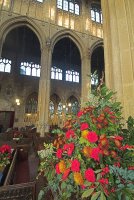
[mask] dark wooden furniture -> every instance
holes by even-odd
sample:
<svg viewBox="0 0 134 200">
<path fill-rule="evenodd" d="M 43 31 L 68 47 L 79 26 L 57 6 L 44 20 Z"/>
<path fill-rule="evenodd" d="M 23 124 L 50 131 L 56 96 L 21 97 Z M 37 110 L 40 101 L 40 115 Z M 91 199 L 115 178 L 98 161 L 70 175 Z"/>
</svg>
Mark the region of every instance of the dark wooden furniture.
<svg viewBox="0 0 134 200">
<path fill-rule="evenodd" d="M 0 200 L 31 200 L 35 200 L 35 190 L 36 184 L 34 180 L 34 182 L 30 182 L 18 184 L 15 184 L 15 177 L 16 173 L 15 169 L 17 161 L 18 150 L 16 149 L 14 153 L 13 158 L 10 165 L 2 186 L 0 186 Z"/>
</svg>

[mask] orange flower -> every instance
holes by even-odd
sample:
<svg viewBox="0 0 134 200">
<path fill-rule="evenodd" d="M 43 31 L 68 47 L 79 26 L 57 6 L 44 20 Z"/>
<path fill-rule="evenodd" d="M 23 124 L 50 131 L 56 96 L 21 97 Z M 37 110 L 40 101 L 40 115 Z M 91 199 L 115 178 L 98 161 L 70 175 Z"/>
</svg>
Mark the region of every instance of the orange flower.
<svg viewBox="0 0 134 200">
<path fill-rule="evenodd" d="M 87 139 L 87 136 L 89 132 L 88 130 L 84 130 L 82 131 L 81 132 L 81 136 L 86 139 Z"/>
<path fill-rule="evenodd" d="M 61 160 L 59 163 L 59 171 L 62 173 L 64 173 L 66 169 L 66 165 L 64 160 Z"/>
<path fill-rule="evenodd" d="M 92 149 L 91 147 L 87 146 L 86 145 L 83 149 L 83 152 L 86 157 L 90 157 Z"/>
<path fill-rule="evenodd" d="M 75 172 L 74 175 L 74 179 L 75 183 L 79 185 L 83 185 L 84 181 L 81 173 L 79 172 Z"/>
</svg>

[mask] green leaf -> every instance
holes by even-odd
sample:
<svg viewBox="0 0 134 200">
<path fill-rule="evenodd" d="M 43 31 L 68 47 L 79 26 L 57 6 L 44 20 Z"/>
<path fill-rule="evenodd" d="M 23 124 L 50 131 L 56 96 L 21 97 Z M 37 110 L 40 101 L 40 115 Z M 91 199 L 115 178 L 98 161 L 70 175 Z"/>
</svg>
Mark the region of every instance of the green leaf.
<svg viewBox="0 0 134 200">
<path fill-rule="evenodd" d="M 102 171 L 102 169 L 99 169 L 94 172 L 97 173 L 98 173 Z"/>
<path fill-rule="evenodd" d="M 45 192 L 42 190 L 41 190 L 38 195 L 38 200 L 42 200 L 43 196 L 44 198 Z"/>
<path fill-rule="evenodd" d="M 106 198 L 103 192 L 101 192 L 100 199 L 101 200 L 106 200 Z"/>
<path fill-rule="evenodd" d="M 87 182 L 83 185 L 87 186 L 91 186 L 93 184 L 91 182 Z"/>
<path fill-rule="evenodd" d="M 90 188 L 92 189 L 89 189 L 83 192 L 85 193 L 82 194 L 82 198 L 84 198 L 88 197 L 93 193 L 94 189 L 95 188 Z"/>
<path fill-rule="evenodd" d="M 66 184 L 65 182 L 62 182 L 61 187 L 61 189 L 65 189 L 67 185 Z"/>
<path fill-rule="evenodd" d="M 100 195 L 101 191 L 97 192 L 96 192 L 92 195 L 91 200 L 96 200 Z"/>
</svg>

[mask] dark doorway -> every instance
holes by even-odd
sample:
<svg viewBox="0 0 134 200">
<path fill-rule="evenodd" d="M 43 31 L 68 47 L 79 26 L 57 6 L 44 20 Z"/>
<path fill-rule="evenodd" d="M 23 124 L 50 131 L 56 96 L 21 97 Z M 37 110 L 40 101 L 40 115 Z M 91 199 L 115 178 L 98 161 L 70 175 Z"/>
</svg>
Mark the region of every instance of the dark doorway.
<svg viewBox="0 0 134 200">
<path fill-rule="evenodd" d="M 1 130 L 0 131 L 3 132 L 7 130 L 8 128 L 12 128 L 14 123 L 14 118 L 15 112 L 13 111 L 0 111 L 0 122 Z"/>
</svg>

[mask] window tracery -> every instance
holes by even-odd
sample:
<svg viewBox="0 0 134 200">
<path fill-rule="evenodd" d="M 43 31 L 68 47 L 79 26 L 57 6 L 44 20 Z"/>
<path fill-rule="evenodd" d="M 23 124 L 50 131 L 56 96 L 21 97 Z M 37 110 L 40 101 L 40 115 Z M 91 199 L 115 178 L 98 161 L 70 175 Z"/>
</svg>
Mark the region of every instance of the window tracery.
<svg viewBox="0 0 134 200">
<path fill-rule="evenodd" d="M 0 62 L 0 72 L 5 72 L 10 73 L 11 71 L 11 60 L 3 58 L 3 60 L 1 57 Z"/>
<path fill-rule="evenodd" d="M 74 82 L 79 83 L 79 72 L 77 72 L 73 70 L 66 70 L 66 81 Z"/>
<path fill-rule="evenodd" d="M 62 9 L 62 10 L 67 11 L 71 13 L 73 13 L 77 15 L 80 15 L 80 4 L 78 0 L 57 0 L 57 8 Z"/>
<path fill-rule="evenodd" d="M 62 80 L 62 70 L 61 69 L 54 66 L 54 67 L 51 68 L 51 79 Z"/>
<path fill-rule="evenodd" d="M 96 4 L 92 4 L 91 7 L 91 20 L 98 23 L 102 23 L 102 11 L 100 6 Z"/>
<path fill-rule="evenodd" d="M 30 62 L 32 63 L 25 62 L 21 62 L 20 70 L 20 74 L 23 75 L 33 76 L 40 77 L 41 66 L 38 64 L 37 64 Z"/>
</svg>

